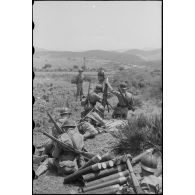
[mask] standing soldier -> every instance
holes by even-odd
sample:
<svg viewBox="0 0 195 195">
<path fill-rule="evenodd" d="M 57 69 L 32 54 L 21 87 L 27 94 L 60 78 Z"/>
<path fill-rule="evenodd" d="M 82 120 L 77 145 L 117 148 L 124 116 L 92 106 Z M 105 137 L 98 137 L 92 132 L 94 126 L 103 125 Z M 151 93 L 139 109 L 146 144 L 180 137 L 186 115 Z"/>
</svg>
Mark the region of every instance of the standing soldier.
<svg viewBox="0 0 195 195">
<path fill-rule="evenodd" d="M 149 194 L 158 194 L 162 193 L 162 179 L 160 175 L 159 177 L 155 176 L 155 173 L 157 169 L 158 162 L 157 157 L 150 153 L 141 158 L 141 168 L 142 172 L 141 173 L 142 177 L 140 181 L 140 186 L 144 192 L 144 193 Z"/>
<path fill-rule="evenodd" d="M 105 83 L 105 78 L 106 80 L 105 73 L 101 67 L 100 70 L 98 72 L 98 81 L 101 86 L 102 84 L 102 93 L 104 91 Z"/>
<path fill-rule="evenodd" d="M 118 97 L 118 103 L 114 110 L 113 114 L 112 115 L 113 118 L 118 118 L 127 119 L 128 114 L 128 110 L 133 110 L 134 112 L 133 103 L 133 95 L 131 93 L 127 92 L 127 86 L 126 82 L 122 82 L 119 87 L 118 91 L 114 90 L 111 86 L 107 77 L 106 82 L 106 83 L 108 87 L 111 91 L 111 93 Z"/>
<path fill-rule="evenodd" d="M 79 95 L 80 97 L 80 102 L 83 95 L 83 85 L 84 77 L 82 73 L 83 73 L 83 69 L 79 69 L 79 71 L 78 69 L 79 73 L 76 77 L 75 84 L 76 82 L 77 87 L 76 98 L 76 102 L 78 98 Z"/>
</svg>

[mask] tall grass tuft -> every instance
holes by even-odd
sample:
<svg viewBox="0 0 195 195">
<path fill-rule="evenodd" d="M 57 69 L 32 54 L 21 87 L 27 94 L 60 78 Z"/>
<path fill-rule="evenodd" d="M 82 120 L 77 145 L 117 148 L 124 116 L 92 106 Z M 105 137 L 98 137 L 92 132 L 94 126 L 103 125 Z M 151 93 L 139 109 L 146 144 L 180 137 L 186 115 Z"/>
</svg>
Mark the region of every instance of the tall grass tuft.
<svg viewBox="0 0 195 195">
<path fill-rule="evenodd" d="M 139 154 L 139 153 L 148 148 L 155 146 L 162 146 L 162 116 L 161 114 L 157 114 L 148 116 L 149 115 L 140 114 L 128 120 L 128 126 L 121 131 L 123 132 L 114 137 L 118 138 L 114 148 L 114 150 L 118 153 L 122 153 L 126 152 L 135 155 Z"/>
</svg>

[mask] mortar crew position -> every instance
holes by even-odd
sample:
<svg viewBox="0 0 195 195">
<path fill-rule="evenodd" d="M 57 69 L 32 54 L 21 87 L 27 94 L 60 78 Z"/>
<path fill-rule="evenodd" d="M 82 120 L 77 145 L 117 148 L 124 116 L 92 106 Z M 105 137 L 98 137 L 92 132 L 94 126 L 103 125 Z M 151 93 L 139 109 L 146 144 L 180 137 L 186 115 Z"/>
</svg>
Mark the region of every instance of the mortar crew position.
<svg viewBox="0 0 195 195">
<path fill-rule="evenodd" d="M 82 118 L 90 111 L 94 108 L 97 102 L 101 103 L 102 101 L 102 97 L 98 94 L 102 92 L 102 86 L 100 85 L 96 85 L 94 89 L 95 90 L 89 90 L 89 92 L 87 96 L 88 97 L 83 97 L 81 101 L 81 106 L 85 107 L 84 108 L 84 110 L 81 114 L 81 118 Z"/>
<path fill-rule="evenodd" d="M 154 155 L 150 153 L 142 157 L 141 162 L 141 175 L 142 177 L 140 181 L 140 186 L 144 192 L 144 193 L 149 194 L 158 194 L 162 193 L 162 178 L 160 175 L 159 177 L 155 176 L 155 172 L 157 171 L 157 167 L 158 163 L 156 156 L 154 156 Z"/>
<path fill-rule="evenodd" d="M 98 105 L 96 105 L 93 110 L 92 110 L 84 117 L 79 121 L 78 128 L 80 132 L 84 135 L 84 140 L 88 139 L 89 138 L 94 138 L 100 131 L 99 132 L 99 127 L 105 128 L 105 121 L 103 120 L 104 116 L 104 107 L 100 104 Z"/>
<path fill-rule="evenodd" d="M 61 108 L 57 110 L 59 114 L 59 119 L 57 120 L 57 124 L 59 127 L 63 127 L 62 126 L 65 121 L 70 119 L 71 114 L 72 114 L 70 109 L 66 107 L 62 107 L 64 108 Z M 44 148 L 42 150 L 42 155 L 48 155 L 50 157 L 52 156 L 52 152 L 54 147 L 54 142 L 50 138 L 46 141 L 47 142 L 40 147 Z M 58 132 L 56 128 L 55 127 L 54 125 L 52 128 L 52 135 L 57 138 L 59 136 L 61 132 Z"/>
<path fill-rule="evenodd" d="M 83 73 L 83 69 L 80 68 L 78 71 L 79 73 L 76 77 L 75 82 L 77 87 L 76 98 L 76 102 L 78 98 L 79 95 L 80 99 L 80 102 L 83 95 L 83 85 L 84 77 L 82 73 Z"/>
<path fill-rule="evenodd" d="M 128 110 L 130 110 L 134 111 L 133 104 L 133 95 L 129 92 L 127 92 L 127 84 L 126 82 L 122 82 L 119 86 L 118 91 L 113 89 L 110 84 L 107 77 L 106 82 L 106 83 L 108 87 L 111 91 L 111 93 L 115 95 L 118 99 L 118 103 L 113 112 L 112 117 L 114 118 L 118 118 L 127 119 L 128 114 Z"/>
<path fill-rule="evenodd" d="M 84 162 L 84 160 L 82 156 L 78 155 L 71 151 L 64 151 L 62 147 L 60 146 L 55 142 L 54 143 L 54 147 L 52 151 L 52 156 L 51 158 L 47 158 L 38 168 L 35 172 L 35 178 L 37 178 L 48 170 L 50 170 L 55 169 L 59 175 L 64 175 L 70 174 L 78 170 L 78 166 L 83 166 Z M 61 127 L 64 131 L 65 132 L 59 135 L 58 136 L 58 140 L 59 140 L 65 144 L 69 145 L 79 150 L 83 150 L 84 146 L 83 136 L 79 133 L 75 122 L 71 120 L 66 120 Z"/>
</svg>

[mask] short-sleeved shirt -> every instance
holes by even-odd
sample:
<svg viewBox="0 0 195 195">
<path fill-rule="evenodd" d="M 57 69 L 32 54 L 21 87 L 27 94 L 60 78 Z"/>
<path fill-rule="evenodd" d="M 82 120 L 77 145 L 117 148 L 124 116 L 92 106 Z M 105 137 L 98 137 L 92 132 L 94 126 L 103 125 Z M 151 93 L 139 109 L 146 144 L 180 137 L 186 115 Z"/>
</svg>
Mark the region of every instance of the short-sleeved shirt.
<svg viewBox="0 0 195 195">
<path fill-rule="evenodd" d="M 74 83 L 78 84 L 81 83 L 79 84 L 83 83 L 84 79 L 84 75 L 82 75 L 78 74 L 76 77 L 75 81 L 77 81 Z"/>
<path fill-rule="evenodd" d="M 144 177 L 140 180 L 140 186 L 145 193 L 148 194 L 158 194 L 162 193 L 162 178 L 160 177 L 156 177 L 155 175 L 152 175 Z"/>
<path fill-rule="evenodd" d="M 119 102 L 118 103 L 119 106 L 123 107 L 127 107 L 126 100 L 125 102 L 120 92 L 115 90 L 113 90 L 110 92 L 117 96 Z M 131 93 L 127 92 L 125 93 L 123 93 L 123 95 L 129 104 L 130 105 L 132 105 L 133 97 L 133 95 Z"/>
</svg>

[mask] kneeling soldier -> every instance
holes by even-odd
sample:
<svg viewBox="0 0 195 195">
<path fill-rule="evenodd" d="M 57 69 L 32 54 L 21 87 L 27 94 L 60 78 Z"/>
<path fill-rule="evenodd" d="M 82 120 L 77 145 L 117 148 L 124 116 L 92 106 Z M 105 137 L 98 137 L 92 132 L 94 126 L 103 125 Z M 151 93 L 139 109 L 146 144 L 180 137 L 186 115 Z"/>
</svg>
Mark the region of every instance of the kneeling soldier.
<svg viewBox="0 0 195 195">
<path fill-rule="evenodd" d="M 57 121 L 58 126 L 61 127 L 62 127 L 62 125 L 65 121 L 69 120 L 69 119 L 71 115 L 71 110 L 69 108 L 65 107 L 58 109 L 58 111 L 60 116 L 58 120 Z M 42 153 L 42 155 L 48 155 L 50 157 L 52 156 L 52 152 L 54 147 L 54 144 L 52 140 L 50 139 L 48 139 L 46 143 L 43 145 L 42 146 L 44 149 Z M 57 138 L 60 134 L 60 132 L 57 132 L 56 128 L 53 125 L 52 130 L 52 135 Z"/>
<path fill-rule="evenodd" d="M 44 161 L 38 168 L 35 173 L 35 177 L 37 178 L 48 170 L 55 169 L 57 170 L 57 173 L 61 175 L 66 174 L 70 174 L 78 170 L 78 167 L 76 161 L 76 157 L 74 153 L 72 152 L 63 151 L 60 146 L 58 146 L 55 142 L 54 145 L 54 149 L 52 152 L 52 158 L 49 158 Z M 72 146 L 73 146 L 72 140 L 71 139 L 67 133 L 64 133 L 60 135 L 59 134 L 58 139 L 63 142 Z"/>
</svg>

